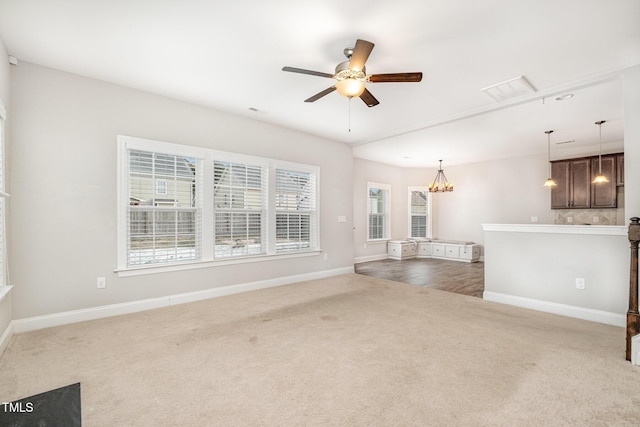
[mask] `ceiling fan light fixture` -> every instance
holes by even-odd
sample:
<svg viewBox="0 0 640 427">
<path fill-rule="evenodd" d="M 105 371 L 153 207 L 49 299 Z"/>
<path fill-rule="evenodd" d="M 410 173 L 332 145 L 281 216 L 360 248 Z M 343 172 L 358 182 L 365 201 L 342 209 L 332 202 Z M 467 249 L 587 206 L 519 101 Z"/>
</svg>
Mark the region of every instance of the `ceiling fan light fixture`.
<svg viewBox="0 0 640 427">
<path fill-rule="evenodd" d="M 365 84 L 363 81 L 353 78 L 349 77 L 341 80 L 338 80 L 336 84 L 336 88 L 339 94 L 348 98 L 358 97 L 364 92 L 365 88 Z"/>
<path fill-rule="evenodd" d="M 374 47 L 373 43 L 365 40 L 357 39 L 354 47 L 348 47 L 343 51 L 348 60 L 340 63 L 336 66 L 334 74 L 286 66 L 282 68 L 283 71 L 336 79 L 336 84 L 308 98 L 304 102 L 314 102 L 334 91 L 347 98 L 359 97 L 368 107 L 374 107 L 380 103 L 365 86 L 369 83 L 375 83 L 390 82 L 394 83 L 411 82 L 420 82 L 422 78 L 422 72 L 391 73 L 367 75 L 365 64 Z"/>
<path fill-rule="evenodd" d="M 359 97 L 364 91 L 365 87 L 366 75 L 364 70 L 353 70 L 348 68 L 348 62 L 340 63 L 336 69 L 336 73 L 335 77 L 337 81 L 336 88 L 339 94 L 348 98 Z"/>
</svg>

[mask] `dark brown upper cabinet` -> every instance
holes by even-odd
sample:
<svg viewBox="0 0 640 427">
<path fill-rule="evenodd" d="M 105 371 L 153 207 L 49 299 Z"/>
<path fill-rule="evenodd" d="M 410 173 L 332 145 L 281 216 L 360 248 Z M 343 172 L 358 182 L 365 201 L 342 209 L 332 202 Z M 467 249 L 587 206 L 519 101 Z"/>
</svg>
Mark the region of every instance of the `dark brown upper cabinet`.
<svg viewBox="0 0 640 427">
<path fill-rule="evenodd" d="M 566 160 L 552 162 L 552 177 L 557 184 L 551 191 L 551 205 L 552 209 L 573 208 L 577 209 L 582 208 L 589 208 L 591 200 L 591 190 L 590 183 L 591 173 L 591 161 L 587 158 Z"/>
<path fill-rule="evenodd" d="M 617 195 L 616 186 L 624 183 L 622 173 L 622 181 L 619 173 L 622 154 L 602 155 L 602 173 L 609 179 L 609 183 L 592 184 L 593 180 L 599 171 L 599 160 L 598 156 L 553 161 L 551 165 L 551 174 L 557 186 L 551 188 L 551 209 L 560 209 L 616 208 L 617 204 Z"/>
<path fill-rule="evenodd" d="M 616 154 L 616 183 L 619 187 L 624 185 L 624 154 L 622 153 L 618 153 L 620 154 Z"/>
<path fill-rule="evenodd" d="M 591 208 L 615 208 L 617 204 L 617 176 L 616 171 L 617 155 L 603 155 L 601 164 L 602 174 L 610 181 L 605 183 L 592 183 L 591 188 Z M 594 157 L 591 161 L 591 165 L 592 171 L 591 175 L 593 180 L 599 173 L 599 157 Z"/>
</svg>

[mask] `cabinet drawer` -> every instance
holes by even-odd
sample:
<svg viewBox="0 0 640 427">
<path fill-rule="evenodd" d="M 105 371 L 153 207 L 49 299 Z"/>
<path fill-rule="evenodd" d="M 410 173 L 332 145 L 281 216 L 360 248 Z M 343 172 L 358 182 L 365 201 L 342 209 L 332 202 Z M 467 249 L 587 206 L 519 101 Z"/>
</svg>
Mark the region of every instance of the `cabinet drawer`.
<svg viewBox="0 0 640 427">
<path fill-rule="evenodd" d="M 463 247 L 462 247 L 460 251 L 460 258 L 467 260 L 477 260 L 480 256 L 480 249 L 479 245 L 468 245 Z"/>
<path fill-rule="evenodd" d="M 445 256 L 445 246 L 442 244 L 433 244 L 432 247 L 432 255 L 435 256 Z"/>
<path fill-rule="evenodd" d="M 429 256 L 433 253 L 431 249 L 432 247 L 431 243 L 426 242 L 422 242 L 418 244 L 418 255 L 423 256 Z"/>
<path fill-rule="evenodd" d="M 458 258 L 460 255 L 460 247 L 458 246 L 446 245 L 445 248 L 447 257 Z"/>
</svg>

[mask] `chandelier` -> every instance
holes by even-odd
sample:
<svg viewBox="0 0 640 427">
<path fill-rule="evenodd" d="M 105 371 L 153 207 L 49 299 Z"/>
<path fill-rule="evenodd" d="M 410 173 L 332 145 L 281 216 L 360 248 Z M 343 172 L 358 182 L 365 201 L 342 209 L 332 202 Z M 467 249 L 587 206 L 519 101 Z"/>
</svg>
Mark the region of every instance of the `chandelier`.
<svg viewBox="0 0 640 427">
<path fill-rule="evenodd" d="M 449 182 L 446 177 L 442 168 L 442 160 L 439 160 L 440 165 L 436 176 L 432 184 L 429 185 L 428 190 L 430 192 L 449 192 L 453 191 L 453 183 Z"/>
</svg>

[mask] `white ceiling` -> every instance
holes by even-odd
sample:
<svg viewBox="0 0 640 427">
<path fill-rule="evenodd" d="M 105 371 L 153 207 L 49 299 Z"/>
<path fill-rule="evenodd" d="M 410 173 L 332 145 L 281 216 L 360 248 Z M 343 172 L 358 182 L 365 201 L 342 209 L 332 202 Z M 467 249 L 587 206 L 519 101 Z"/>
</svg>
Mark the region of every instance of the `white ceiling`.
<svg viewBox="0 0 640 427">
<path fill-rule="evenodd" d="M 315 2 L 292 0 L 28 0 L 0 0 L 0 34 L 10 55 L 26 61 L 151 92 L 351 144 L 356 156 L 402 166 L 436 166 L 439 158 L 449 165 L 547 152 L 545 130 L 552 129 L 553 157 L 561 151 L 597 151 L 598 137 L 597 120 L 607 120 L 602 129 L 604 148 L 614 151 L 623 147 L 622 69 L 640 64 L 640 0 L 397 0 L 393 2 L 376 0 L 326 0 Z M 332 85 L 332 79 L 280 71 L 284 65 L 331 73 L 344 58 L 342 51 L 360 38 L 377 44 L 367 62 L 368 74 L 422 71 L 424 77 L 421 83 L 371 83 L 367 86 L 381 104 L 370 109 L 358 99 L 348 100 L 335 92 L 311 104 L 302 100 Z M 499 104 L 480 89 L 523 75 L 538 92 Z M 560 103 L 554 97 L 571 91 L 576 96 Z"/>
</svg>

